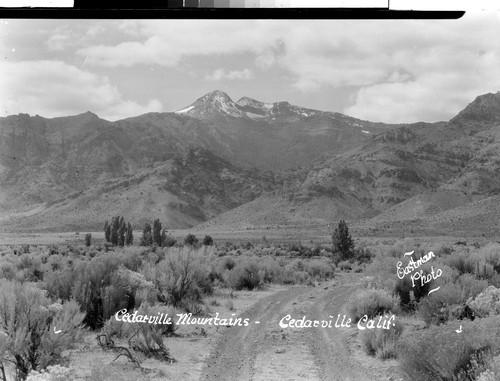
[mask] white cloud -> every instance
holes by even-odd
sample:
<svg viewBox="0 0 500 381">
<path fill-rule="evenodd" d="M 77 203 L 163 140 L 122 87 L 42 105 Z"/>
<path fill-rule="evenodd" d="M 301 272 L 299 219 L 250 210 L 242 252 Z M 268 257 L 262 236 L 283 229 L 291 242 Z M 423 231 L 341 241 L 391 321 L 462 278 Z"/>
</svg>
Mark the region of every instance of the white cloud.
<svg viewBox="0 0 500 381">
<path fill-rule="evenodd" d="M 497 68 L 500 67 L 500 48 L 494 36 L 500 34 L 500 23 L 498 17 L 486 16 L 474 21 L 470 19 L 461 20 L 461 24 L 450 23 L 445 29 L 443 23 L 431 23 L 425 32 L 422 40 L 408 46 L 389 50 L 390 63 L 387 73 L 398 68 L 404 71 L 395 71 L 386 78 L 378 82 L 365 83 L 354 98 L 354 104 L 344 110 L 349 115 L 368 120 L 401 123 L 424 121 L 448 120 L 454 116 L 478 95 L 488 92 L 495 92 L 500 89 L 500 73 Z M 432 33 L 432 37 L 427 34 Z"/>
<path fill-rule="evenodd" d="M 0 71 L 2 75 L 0 79 L 0 112 L 4 115 L 22 113 L 37 114 L 47 117 L 65 116 L 90 111 L 94 112 L 105 119 L 114 120 L 153 111 L 161 111 L 162 107 L 161 103 L 155 99 L 149 100 L 146 105 L 141 105 L 133 101 L 124 99 L 118 89 L 110 83 L 107 77 L 97 75 L 84 71 L 60 61 L 24 61 L 20 62 L 0 62 Z"/>
<path fill-rule="evenodd" d="M 49 50 L 57 51 L 61 51 L 66 49 L 67 47 L 71 45 L 71 37 L 67 34 L 56 33 L 49 38 L 46 43 Z"/>
<path fill-rule="evenodd" d="M 86 68 L 98 68 L 100 74 L 118 66 L 135 76 L 146 67 L 157 65 L 164 67 L 184 65 L 188 76 L 206 74 L 211 67 L 243 67 L 248 69 L 232 71 L 218 69 L 206 76 L 205 80 L 241 80 L 251 78 L 260 86 L 271 76 L 282 89 L 291 89 L 303 97 L 319 98 L 322 93 L 342 92 L 344 87 L 354 94 L 351 104 L 342 111 L 360 118 L 390 122 L 409 122 L 424 120 L 448 119 L 479 94 L 500 89 L 500 46 L 497 41 L 500 30 L 500 19 L 497 13 L 484 13 L 468 14 L 461 20 L 198 20 L 153 20 L 136 21 L 130 20 L 98 25 L 89 35 L 100 37 L 82 39 L 72 46 L 78 55 L 86 58 Z M 52 49 L 58 49 L 72 41 L 56 34 L 52 36 Z M 101 28 L 106 25 L 106 34 Z M 78 59 L 71 56 L 73 63 Z"/>
<path fill-rule="evenodd" d="M 194 23 L 190 20 L 168 20 L 168 22 L 160 21 L 129 21 L 120 25 L 121 30 L 134 37 L 143 36 L 139 41 L 128 41 L 113 45 L 95 45 L 79 49 L 77 53 L 88 57 L 89 64 L 111 67 L 123 66 L 128 67 L 140 64 L 155 64 L 163 66 L 174 66 L 180 63 L 182 58 L 188 56 L 200 56 L 218 54 L 235 54 L 249 52 L 260 54 L 274 45 L 274 27 L 270 22 L 254 21 L 247 22 L 219 20 L 215 22 L 211 20 L 198 20 Z"/>
<path fill-rule="evenodd" d="M 212 74 L 205 76 L 205 80 L 216 81 L 224 79 L 231 80 L 248 80 L 253 77 L 253 73 L 249 69 L 245 68 L 244 70 L 238 71 L 231 71 L 227 72 L 223 69 L 216 69 Z"/>
</svg>

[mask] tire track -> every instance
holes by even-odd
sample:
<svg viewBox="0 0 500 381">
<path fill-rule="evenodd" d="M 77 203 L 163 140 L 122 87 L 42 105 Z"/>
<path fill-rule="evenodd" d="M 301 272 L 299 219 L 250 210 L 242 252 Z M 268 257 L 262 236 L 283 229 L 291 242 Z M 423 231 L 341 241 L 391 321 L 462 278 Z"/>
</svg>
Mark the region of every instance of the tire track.
<svg viewBox="0 0 500 381">
<path fill-rule="evenodd" d="M 239 380 L 252 380 L 255 373 L 254 366 L 257 354 L 263 350 L 272 338 L 265 336 L 274 329 L 279 328 L 278 323 L 282 316 L 286 314 L 283 310 L 291 301 L 302 298 L 304 294 L 310 292 L 311 288 L 304 286 L 294 286 L 287 290 L 279 292 L 260 301 L 239 316 L 243 318 L 249 318 L 251 324 L 247 327 L 229 327 L 218 342 L 206 362 L 202 371 L 201 380 L 226 380 L 230 381 Z M 261 324 L 254 324 L 257 320 Z"/>
<path fill-rule="evenodd" d="M 205 363 L 200 379 L 204 381 L 226 380 L 231 381 L 303 380 L 334 381 L 370 381 L 376 379 L 384 379 L 383 372 L 365 365 L 349 351 L 346 328 L 280 328 L 279 321 L 286 315 L 299 319 L 303 316 L 310 320 L 333 320 L 333 325 L 338 313 L 342 316 L 344 307 L 349 298 L 359 287 L 357 274 L 342 274 L 334 281 L 323 283 L 321 287 L 295 286 L 262 299 L 249 309 L 241 314 L 241 318 L 249 318 L 251 324 L 247 327 L 230 327 L 220 338 Z"/>
</svg>

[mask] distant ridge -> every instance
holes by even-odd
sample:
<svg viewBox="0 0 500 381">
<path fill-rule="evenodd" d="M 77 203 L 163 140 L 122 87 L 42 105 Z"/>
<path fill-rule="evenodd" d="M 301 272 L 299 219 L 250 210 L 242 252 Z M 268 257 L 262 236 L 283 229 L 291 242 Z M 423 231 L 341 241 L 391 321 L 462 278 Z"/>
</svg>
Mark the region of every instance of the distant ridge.
<svg viewBox="0 0 500 381">
<path fill-rule="evenodd" d="M 153 216 L 162 219 L 169 228 L 188 227 L 202 223 L 213 228 L 274 226 L 325 226 L 341 218 L 348 219 L 367 234 L 376 234 L 385 229 L 409 229 L 415 231 L 457 229 L 492 233 L 500 228 L 494 218 L 494 203 L 500 193 L 500 92 L 480 95 L 448 122 L 390 125 L 359 120 L 345 115 L 299 107 L 286 102 L 267 103 L 245 96 L 235 102 L 224 91 L 216 90 L 199 98 L 184 108 L 172 113 L 150 113 L 114 122 L 107 121 L 90 112 L 68 117 L 47 118 L 22 114 L 0 118 L 0 231 L 100 229 L 103 220 L 119 213 L 140 225 Z"/>
</svg>

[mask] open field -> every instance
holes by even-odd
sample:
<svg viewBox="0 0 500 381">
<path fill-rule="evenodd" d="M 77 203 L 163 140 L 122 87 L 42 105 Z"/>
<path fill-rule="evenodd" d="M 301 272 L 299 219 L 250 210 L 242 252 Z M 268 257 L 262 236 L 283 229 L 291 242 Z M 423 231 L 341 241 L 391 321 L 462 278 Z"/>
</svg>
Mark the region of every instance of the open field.
<svg viewBox="0 0 500 381">
<path fill-rule="evenodd" d="M 215 246 L 184 246 L 180 244 L 187 233 L 195 233 L 201 239 L 206 231 L 172 230 L 168 234 L 179 242 L 174 247 L 114 246 L 104 242 L 104 234 L 94 231 L 92 246 L 83 246 L 84 232 L 3 235 L 0 247 L 1 316 L 5 334 L 0 337 L 1 362 L 8 381 L 14 378 L 14 366 L 8 361 L 14 353 L 2 340 L 20 340 L 22 328 L 9 329 L 7 308 L 22 308 L 23 298 L 38 295 L 34 304 L 47 311 L 47 326 L 36 334 L 59 343 L 60 353 L 44 363 L 34 363 L 26 368 L 31 381 L 40 370 L 48 369 L 44 381 L 61 371 L 63 380 L 158 380 L 171 379 L 196 380 L 403 380 L 408 381 L 447 380 L 470 373 L 464 380 L 491 380 L 478 377 L 488 371 L 496 376 L 500 308 L 494 302 L 500 283 L 500 246 L 481 237 L 464 239 L 457 237 L 418 237 L 410 238 L 356 237 L 356 250 L 364 249 L 367 256 L 333 263 L 330 244 L 280 240 L 248 235 L 230 243 L 231 233 L 214 234 Z M 426 287 L 414 287 L 396 274 L 397 264 L 410 249 L 417 251 L 412 257 L 415 261 L 431 251 L 435 252 L 422 267 L 425 274 L 438 272 Z M 136 322 L 118 322 L 116 312 L 123 309 L 144 314 L 166 313 L 175 318 L 172 327 Z M 330 327 L 310 326 L 300 328 L 280 325 L 291 318 L 330 323 Z M 394 326 L 365 331 L 362 316 L 384 322 L 392 316 Z M 38 319 L 37 315 L 22 312 L 26 319 Z M 247 324 L 232 324 L 230 318 Z M 465 352 L 454 352 L 460 344 Z M 217 325 L 214 318 L 227 320 Z M 338 325 L 349 319 L 353 324 Z M 430 295 L 431 287 L 439 290 Z M 56 327 L 64 332 L 55 334 Z"/>
</svg>

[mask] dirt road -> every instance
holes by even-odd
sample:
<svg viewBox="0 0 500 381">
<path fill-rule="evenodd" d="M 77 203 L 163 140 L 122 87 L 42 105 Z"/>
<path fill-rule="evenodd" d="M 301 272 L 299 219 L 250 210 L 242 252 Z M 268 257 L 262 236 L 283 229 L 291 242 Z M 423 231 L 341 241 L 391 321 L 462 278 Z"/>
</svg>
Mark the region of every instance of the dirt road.
<svg viewBox="0 0 500 381">
<path fill-rule="evenodd" d="M 367 381 L 378 380 L 397 379 L 394 360 L 384 364 L 363 354 L 354 338 L 358 330 L 354 323 L 352 328 L 294 328 L 281 328 L 279 322 L 287 315 L 300 320 L 303 316 L 310 320 L 333 320 L 332 327 L 338 314 L 343 315 L 346 301 L 359 288 L 357 275 L 345 274 L 335 280 L 314 287 L 296 286 L 263 299 L 240 316 L 250 319 L 249 327 L 228 327 L 207 360 L 202 371 L 201 380 L 246 380 L 258 381 L 295 380 Z"/>
</svg>

